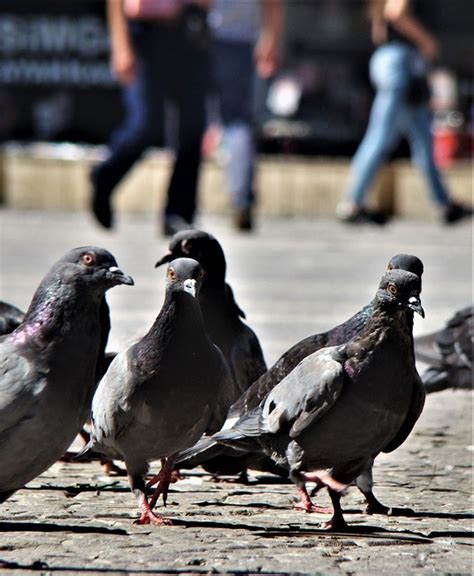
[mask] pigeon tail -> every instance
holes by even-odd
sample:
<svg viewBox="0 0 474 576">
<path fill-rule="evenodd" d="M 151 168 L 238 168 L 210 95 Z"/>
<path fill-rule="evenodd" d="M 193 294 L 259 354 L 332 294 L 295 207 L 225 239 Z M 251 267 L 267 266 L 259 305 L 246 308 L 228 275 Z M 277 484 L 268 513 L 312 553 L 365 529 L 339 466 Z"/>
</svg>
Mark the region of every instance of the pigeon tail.
<svg viewBox="0 0 474 576">
<path fill-rule="evenodd" d="M 92 438 L 91 438 L 87 444 L 76 454 L 72 458 L 73 461 L 88 460 L 94 459 L 99 457 L 103 457 L 103 454 L 99 451 L 98 451 L 96 446 Z"/>
<path fill-rule="evenodd" d="M 193 446 L 180 452 L 175 461 L 175 468 L 179 468 L 192 469 L 202 464 L 212 458 L 219 456 L 222 451 L 222 447 L 211 437 L 203 437 Z"/>
</svg>

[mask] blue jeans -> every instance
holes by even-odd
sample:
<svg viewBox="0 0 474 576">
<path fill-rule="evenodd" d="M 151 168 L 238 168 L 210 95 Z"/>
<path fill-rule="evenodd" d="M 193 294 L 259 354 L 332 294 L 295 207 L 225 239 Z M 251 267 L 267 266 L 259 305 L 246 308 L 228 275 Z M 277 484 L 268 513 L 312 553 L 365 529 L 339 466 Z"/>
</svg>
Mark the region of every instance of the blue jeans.
<svg viewBox="0 0 474 576">
<path fill-rule="evenodd" d="M 411 78 L 425 73 L 423 60 L 415 49 L 401 42 L 391 42 L 380 47 L 374 52 L 370 62 L 370 75 L 377 92 L 374 100 L 366 133 L 353 159 L 345 198 L 362 207 L 367 192 L 377 172 L 395 146 L 404 135 L 409 141 L 412 159 L 421 171 L 429 187 L 433 200 L 442 207 L 450 203 L 450 198 L 433 158 L 431 126 L 431 113 L 427 104 L 414 105 L 409 103 L 407 95 Z"/>
<path fill-rule="evenodd" d="M 196 208 L 197 185 L 201 154 L 201 141 L 205 126 L 205 105 L 209 77 L 208 68 L 209 47 L 205 39 L 189 32 L 185 15 L 181 21 L 171 25 L 158 22 L 129 22 L 129 29 L 137 61 L 136 77 L 133 83 L 124 90 L 126 117 L 124 123 L 113 135 L 109 143 L 109 153 L 107 159 L 93 169 L 91 177 L 95 189 L 103 194 L 110 195 L 121 180 L 148 147 L 163 143 L 163 125 L 165 101 L 173 103 L 179 114 L 179 131 L 175 162 L 169 184 L 165 215 L 177 214 L 189 222 L 193 221 Z"/>
<path fill-rule="evenodd" d="M 230 192 L 234 206 L 238 209 L 244 209 L 250 207 L 255 199 L 254 187 L 255 155 L 255 142 L 253 124 L 253 104 L 254 74 L 253 45 L 247 42 L 216 40 L 213 47 L 213 73 L 214 87 L 218 100 L 224 133 L 224 146 L 228 153 L 228 159 L 226 167 L 226 175 Z"/>
</svg>

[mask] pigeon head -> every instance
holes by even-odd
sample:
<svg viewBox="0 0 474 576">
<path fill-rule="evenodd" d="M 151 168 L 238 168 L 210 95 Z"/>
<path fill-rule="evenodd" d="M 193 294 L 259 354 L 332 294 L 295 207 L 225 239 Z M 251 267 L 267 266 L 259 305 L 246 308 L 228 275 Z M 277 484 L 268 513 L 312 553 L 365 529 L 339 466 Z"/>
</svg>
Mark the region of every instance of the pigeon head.
<svg viewBox="0 0 474 576">
<path fill-rule="evenodd" d="M 422 276 L 424 271 L 424 267 L 422 261 L 417 257 L 413 255 L 401 253 L 396 255 L 391 258 L 387 266 L 388 271 L 396 269 L 404 270 L 416 274 L 420 279 Z"/>
<path fill-rule="evenodd" d="M 88 284 L 97 286 L 105 290 L 120 284 L 133 285 L 134 283 L 132 277 L 126 274 L 119 268 L 113 255 L 105 249 L 94 246 L 87 246 L 74 249 L 69 252 L 54 265 L 51 272 L 60 272 L 63 278 L 72 278 L 83 281 Z"/>
<path fill-rule="evenodd" d="M 424 311 L 421 305 L 420 297 L 421 287 L 421 278 L 414 273 L 403 270 L 394 269 L 385 273 L 380 282 L 376 297 L 383 307 L 393 310 L 410 310 L 419 314 L 424 318 Z"/>
<path fill-rule="evenodd" d="M 175 234 L 171 240 L 169 246 L 169 252 L 165 255 L 156 263 L 155 267 L 159 267 L 165 263 L 169 263 L 174 259 L 183 257 L 197 260 L 205 271 L 205 273 L 211 277 L 217 277 L 224 281 L 226 270 L 226 263 L 224 253 L 221 246 L 215 237 L 206 232 L 197 230 L 184 230 Z"/>
<path fill-rule="evenodd" d="M 115 258 L 105 249 L 93 246 L 88 246 L 71 250 L 55 263 L 43 279 L 35 293 L 25 316 L 26 331 L 32 336 L 40 335 L 47 340 L 59 329 L 64 328 L 74 314 L 85 313 L 83 307 L 91 302 L 99 305 L 104 296 L 105 291 L 114 286 L 121 284 L 133 285 L 133 279 L 118 268 Z"/>
<path fill-rule="evenodd" d="M 196 260 L 189 258 L 178 258 L 171 261 L 168 266 L 167 270 L 166 291 L 168 292 L 185 292 L 194 297 L 197 297 L 203 276 L 203 270 L 200 264 Z"/>
</svg>

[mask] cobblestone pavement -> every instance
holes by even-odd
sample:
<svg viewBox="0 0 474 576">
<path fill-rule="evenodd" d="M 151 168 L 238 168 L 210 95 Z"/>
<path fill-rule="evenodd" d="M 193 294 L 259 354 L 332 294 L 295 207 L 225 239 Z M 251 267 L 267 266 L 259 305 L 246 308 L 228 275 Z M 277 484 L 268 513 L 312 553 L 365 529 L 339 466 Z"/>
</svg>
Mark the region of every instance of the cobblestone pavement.
<svg viewBox="0 0 474 576">
<path fill-rule="evenodd" d="M 174 520 L 174 526 L 153 528 L 134 525 L 135 504 L 125 479 L 104 476 L 98 463 L 78 464 L 58 463 L 0 506 L 0 573 L 55 572 L 119 573 L 248 571 L 274 573 L 472 573 L 472 393 L 448 390 L 429 396 L 422 416 L 409 440 L 397 452 L 377 458 L 375 470 L 376 493 L 385 504 L 414 509 L 414 516 L 366 516 L 357 490 L 352 488 L 342 502 L 352 531 L 348 534 L 327 534 L 319 529 L 325 516 L 304 514 L 291 509 L 296 497 L 294 487 L 273 477 L 253 474 L 249 485 L 215 481 L 198 468 L 172 487 L 165 514 Z M 229 277 L 238 301 L 261 340 L 269 364 L 301 337 L 326 329 L 347 318 L 371 298 L 390 255 L 407 251 L 419 255 L 425 263 L 423 302 L 427 315 L 426 321 L 416 319 L 415 334 L 421 334 L 441 326 L 451 313 L 472 301 L 472 234 L 469 222 L 449 230 L 433 223 L 396 222 L 386 228 L 346 228 L 333 222 L 301 220 L 265 220 L 255 236 L 233 234 L 225 219 L 206 217 L 200 225 L 220 238 L 228 257 Z M 130 338 L 152 322 L 162 302 L 164 271 L 154 271 L 153 264 L 166 248 L 166 240 L 157 236 L 152 218 L 121 217 L 117 234 L 99 232 L 84 214 L 0 211 L 0 298 L 26 308 L 34 289 L 50 265 L 68 249 L 83 244 L 98 244 L 111 249 L 123 269 L 134 276 L 137 286 L 115 288 L 110 294 L 113 328 L 109 349 L 121 349 Z M 330 503 L 324 493 L 317 502 Z"/>
</svg>

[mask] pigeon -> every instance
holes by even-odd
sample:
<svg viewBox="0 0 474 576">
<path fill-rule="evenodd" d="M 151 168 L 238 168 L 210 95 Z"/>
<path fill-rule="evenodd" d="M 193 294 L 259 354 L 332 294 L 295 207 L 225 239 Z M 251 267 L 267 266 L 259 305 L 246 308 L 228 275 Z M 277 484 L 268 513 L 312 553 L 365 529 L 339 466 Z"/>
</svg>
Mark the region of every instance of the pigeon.
<svg viewBox="0 0 474 576">
<path fill-rule="evenodd" d="M 172 472 L 175 454 L 196 443 L 203 433 L 211 434 L 220 429 L 224 421 L 231 398 L 235 395 L 234 384 L 222 353 L 208 336 L 198 301 L 198 293 L 203 277 L 202 267 L 194 259 L 180 258 L 171 261 L 167 269 L 167 280 L 165 301 L 155 322 L 144 337 L 116 356 L 98 387 L 92 403 L 92 437 L 86 451 L 98 452 L 125 461 L 131 490 L 136 497 L 141 513 L 138 524 L 171 524 L 170 520 L 154 513 L 152 509 L 161 494 L 165 505 L 169 484 L 173 481 Z M 161 459 L 162 470 L 145 486 L 144 476 L 148 469 L 148 461 Z M 146 489 L 158 481 L 157 487 L 151 501 L 147 500 Z"/>
<path fill-rule="evenodd" d="M 169 252 L 156 263 L 157 267 L 179 257 L 188 257 L 197 260 L 201 265 L 205 273 L 199 296 L 199 301 L 207 330 L 211 339 L 223 353 L 237 387 L 237 395 L 235 400 L 258 378 L 266 372 L 267 368 L 259 341 L 252 329 L 243 321 L 245 314 L 235 301 L 232 289 L 226 282 L 226 262 L 223 250 L 217 239 L 210 234 L 200 230 L 183 230 L 174 235 L 169 244 Z"/>
<path fill-rule="evenodd" d="M 103 248 L 89 246 L 71 250 L 52 267 L 38 287 L 22 323 L 12 333 L 0 337 L 0 503 L 41 473 L 62 456 L 83 425 L 88 415 L 95 386 L 95 374 L 100 341 L 99 307 L 105 291 L 119 284 L 133 285 L 132 278 L 120 270 L 114 257 Z"/>
<path fill-rule="evenodd" d="M 16 307 L 10 304 L 0 301 L 0 336 L 10 333 L 20 325 L 24 317 L 24 313 Z"/>
<path fill-rule="evenodd" d="M 283 354 L 275 364 L 253 384 L 234 406 L 234 410 L 245 409 L 249 410 L 257 405 L 263 396 L 267 393 L 279 382 L 304 358 L 322 347 L 341 344 L 347 341 L 354 336 L 364 327 L 371 316 L 375 305 L 375 299 L 360 311 L 343 323 L 326 332 L 310 336 L 300 341 Z M 400 269 L 414 273 L 421 278 L 423 273 L 423 264 L 420 259 L 413 255 L 405 254 L 397 254 L 391 258 L 387 266 L 387 270 Z"/>
<path fill-rule="evenodd" d="M 109 365 L 115 354 L 105 352 L 111 327 L 110 316 L 110 310 L 106 298 L 105 293 L 101 300 L 99 311 L 100 332 L 99 351 L 97 360 L 95 381 L 98 383 L 107 370 Z M 12 305 L 4 302 L 0 302 L 0 336 L 11 332 L 18 327 L 23 320 L 25 315 L 23 311 Z M 124 472 L 111 461 L 102 460 L 101 463 L 105 473 L 109 475 L 120 475 Z M 74 462 L 75 454 L 68 451 L 59 460 L 67 462 Z M 91 437 L 84 427 L 79 433 L 82 439 L 87 443 Z"/>
<path fill-rule="evenodd" d="M 473 389 L 474 383 L 472 366 L 473 356 L 474 328 L 474 306 L 469 306 L 459 311 L 449 320 L 444 328 L 434 333 L 415 338 L 415 351 L 416 359 L 429 365 L 428 369 L 424 371 L 421 377 L 428 394 L 448 388 Z"/>
<path fill-rule="evenodd" d="M 227 408 L 242 395 L 254 381 L 266 372 L 267 368 L 261 346 L 255 332 L 243 321 L 245 314 L 235 301 L 232 288 L 226 281 L 226 262 L 223 250 L 217 239 L 207 232 L 196 230 L 183 230 L 174 235 L 169 244 L 169 252 L 158 261 L 156 267 L 178 257 L 192 257 L 202 265 L 205 274 L 199 296 L 199 301 L 208 333 L 211 339 L 220 349 L 224 355 L 236 386 L 235 390 L 236 394 Z M 239 475 L 242 481 L 247 481 L 246 466 L 242 461 L 235 458 L 232 449 L 230 455 L 224 455 L 222 448 L 218 457 L 208 459 L 202 463 L 203 468 L 214 476 L 221 475 Z M 193 461 L 181 463 L 181 468 L 194 468 Z M 271 469 L 275 465 L 271 462 L 266 462 Z"/>
<path fill-rule="evenodd" d="M 271 368 L 252 384 L 248 389 L 231 407 L 224 427 L 228 428 L 244 414 L 257 407 L 264 397 L 307 356 L 326 346 L 343 344 L 360 332 L 370 319 L 376 305 L 376 298 L 345 322 L 326 332 L 310 336 L 300 341 L 283 354 Z M 232 454 L 228 447 L 218 445 L 208 438 L 204 438 L 196 446 L 178 455 L 177 464 L 183 468 L 194 467 L 200 465 L 205 467 L 206 461 L 211 458 L 215 459 L 224 453 L 230 462 Z M 368 466 L 358 481 L 358 486 L 367 500 L 367 513 L 393 514 L 405 513 L 403 510 L 386 506 L 379 502 L 373 493 L 372 466 Z M 287 470 L 278 467 L 266 457 L 258 453 L 241 454 L 234 451 L 235 469 L 248 467 L 287 476 Z M 397 254 L 391 258 L 387 266 L 387 270 L 400 269 L 414 273 L 421 278 L 423 271 L 423 264 L 417 256 L 406 254 Z M 302 491 L 302 500 L 295 507 L 308 512 L 327 512 L 327 509 L 314 505 L 308 495 Z M 424 402 L 424 395 L 417 380 L 416 390 L 418 394 L 414 401 L 420 413 Z M 413 321 L 413 312 L 407 311 L 407 317 Z"/>
<path fill-rule="evenodd" d="M 417 376 L 413 351 L 412 327 L 405 312 L 409 310 L 425 316 L 420 300 L 421 280 L 416 274 L 401 270 L 389 270 L 382 278 L 373 303 L 373 311 L 363 329 L 345 344 L 325 347 L 307 356 L 264 397 L 257 407 L 247 412 L 227 430 L 222 430 L 213 436 L 213 440 L 246 451 L 263 451 L 279 465 L 288 468 L 290 478 L 301 491 L 305 491 L 305 483 L 312 480 L 320 488 L 327 486 L 334 510 L 332 519 L 324 526 L 329 529 L 343 531 L 347 530 L 340 503 L 341 494 L 366 468 L 381 451 L 391 450 L 403 441 L 414 426 L 420 412 L 412 407 L 413 391 Z"/>
</svg>

